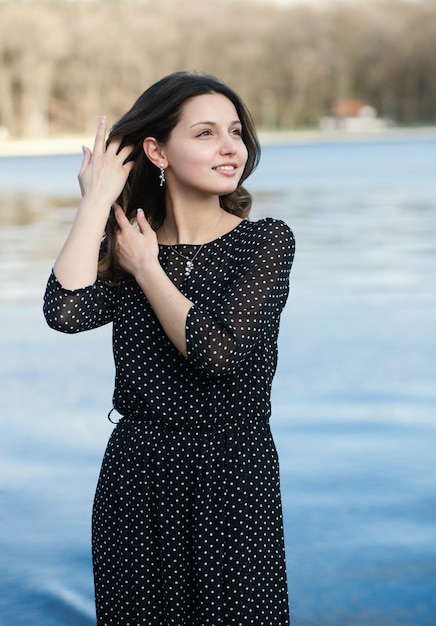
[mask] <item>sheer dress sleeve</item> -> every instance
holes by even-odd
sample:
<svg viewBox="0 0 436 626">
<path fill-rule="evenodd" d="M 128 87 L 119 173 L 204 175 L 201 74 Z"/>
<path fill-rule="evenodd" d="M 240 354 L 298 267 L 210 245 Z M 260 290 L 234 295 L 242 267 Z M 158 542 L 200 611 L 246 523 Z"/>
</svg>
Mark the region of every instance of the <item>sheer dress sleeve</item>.
<svg viewBox="0 0 436 626">
<path fill-rule="evenodd" d="M 68 290 L 62 287 L 52 271 L 48 281 L 44 297 L 43 312 L 48 325 L 58 331 L 71 334 L 93 329 L 104 325 L 112 321 L 117 292 L 116 288 L 108 286 L 98 279 L 94 284 L 77 290 Z"/>
<path fill-rule="evenodd" d="M 278 220 L 270 220 L 275 225 L 260 232 L 255 248 L 250 253 L 241 268 L 237 278 L 224 296 L 220 307 L 212 311 L 195 304 L 188 313 L 186 324 L 187 360 L 197 368 L 203 371 L 206 375 L 219 376 L 235 370 L 242 361 L 255 350 L 256 346 L 268 336 L 276 339 L 279 327 L 280 315 L 286 302 L 289 290 L 289 276 L 294 256 L 295 244 L 293 233 L 285 223 Z"/>
</svg>

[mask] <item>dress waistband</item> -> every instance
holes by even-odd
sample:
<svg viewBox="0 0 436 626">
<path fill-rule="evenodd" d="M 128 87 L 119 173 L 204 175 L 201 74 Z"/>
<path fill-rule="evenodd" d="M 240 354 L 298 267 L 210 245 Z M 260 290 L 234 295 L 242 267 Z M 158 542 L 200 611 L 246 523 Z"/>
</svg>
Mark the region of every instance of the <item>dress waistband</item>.
<svg viewBox="0 0 436 626">
<path fill-rule="evenodd" d="M 148 413 L 140 415 L 131 414 L 121 415 L 114 406 L 109 412 L 107 416 L 110 422 L 116 425 L 124 421 L 146 423 L 153 427 L 159 427 L 168 430 L 187 432 L 200 432 L 214 430 L 219 430 L 223 428 L 235 426 L 239 424 L 245 426 L 249 423 L 256 424 L 269 424 L 269 417 L 258 416 L 255 418 L 249 418 L 245 416 L 233 416 L 232 419 L 226 419 L 226 416 L 216 416 L 208 420 L 202 420 L 190 418 L 182 418 L 169 421 L 154 413 Z M 120 419 L 114 420 L 112 415 L 115 411 Z"/>
</svg>

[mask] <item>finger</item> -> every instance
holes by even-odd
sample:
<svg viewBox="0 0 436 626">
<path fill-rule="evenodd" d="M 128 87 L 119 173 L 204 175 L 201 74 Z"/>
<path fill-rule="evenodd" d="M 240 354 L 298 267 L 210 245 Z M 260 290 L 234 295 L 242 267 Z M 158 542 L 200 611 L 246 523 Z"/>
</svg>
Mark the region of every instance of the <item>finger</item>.
<svg viewBox="0 0 436 626">
<path fill-rule="evenodd" d="M 105 148 L 105 139 L 106 135 L 107 121 L 106 116 L 102 116 L 99 123 L 95 139 L 93 151 L 93 155 L 97 155 L 103 153 Z"/>
<path fill-rule="evenodd" d="M 122 208 L 119 204 L 114 204 L 114 211 L 115 217 L 120 228 L 121 229 L 125 228 L 127 225 L 131 225 L 125 214 Z"/>
<path fill-rule="evenodd" d="M 83 156 L 81 165 L 79 173 L 79 177 L 89 164 L 92 155 L 89 148 L 85 146 L 82 146 Z"/>
<path fill-rule="evenodd" d="M 78 178 L 81 194 L 83 198 L 84 192 L 84 187 L 82 182 L 84 173 L 90 162 L 92 156 L 90 150 L 86 146 L 82 146 L 83 156 L 80 169 L 78 174 Z"/>
<path fill-rule="evenodd" d="M 127 159 L 130 157 L 133 151 L 133 146 L 129 145 L 127 145 L 122 148 L 117 154 L 123 159 L 123 163 L 126 164 Z M 132 163 L 132 166 L 134 162 L 132 161 L 131 161 L 128 163 Z"/>
<path fill-rule="evenodd" d="M 144 231 L 148 225 L 148 222 L 145 216 L 145 214 L 142 208 L 138 208 L 137 211 L 136 220 L 137 218 L 137 223 L 142 234 Z"/>
<path fill-rule="evenodd" d="M 106 147 L 106 152 L 111 153 L 115 154 L 113 155 L 118 155 L 118 151 L 121 143 L 121 138 L 117 138 L 108 141 Z"/>
<path fill-rule="evenodd" d="M 116 155 L 119 160 L 125 165 L 129 165 L 130 170 L 133 165 L 133 160 L 131 163 L 130 161 L 126 163 L 127 160 L 130 156 L 133 150 L 133 146 L 125 146 L 120 149 L 121 144 L 122 142 L 122 138 L 116 138 L 118 139 L 111 140 L 108 144 L 106 148 L 106 152 L 110 152 L 115 155 Z"/>
</svg>

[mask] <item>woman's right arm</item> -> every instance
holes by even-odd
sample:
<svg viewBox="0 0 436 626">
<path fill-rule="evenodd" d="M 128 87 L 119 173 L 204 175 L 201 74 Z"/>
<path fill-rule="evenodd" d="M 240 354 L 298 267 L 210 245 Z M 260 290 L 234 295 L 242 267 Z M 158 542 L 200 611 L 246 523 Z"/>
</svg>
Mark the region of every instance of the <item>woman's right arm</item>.
<svg viewBox="0 0 436 626">
<path fill-rule="evenodd" d="M 82 193 L 82 199 L 76 217 L 69 235 L 55 263 L 53 270 L 56 277 L 62 287 L 68 290 L 77 290 L 93 284 L 96 280 L 100 247 L 102 238 L 111 207 L 121 193 L 134 162 L 124 163 L 130 153 L 130 148 L 126 147 L 119 151 L 119 142 L 111 142 L 105 151 L 106 118 L 102 117 L 99 124 L 92 153 L 88 148 L 84 148 L 84 155 L 79 174 L 79 180 Z"/>
</svg>

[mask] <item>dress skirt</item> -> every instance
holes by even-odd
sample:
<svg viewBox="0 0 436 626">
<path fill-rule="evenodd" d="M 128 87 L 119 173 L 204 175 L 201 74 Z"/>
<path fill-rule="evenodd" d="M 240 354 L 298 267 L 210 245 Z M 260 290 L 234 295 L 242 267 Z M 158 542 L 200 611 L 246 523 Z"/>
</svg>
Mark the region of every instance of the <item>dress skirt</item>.
<svg viewBox="0 0 436 626">
<path fill-rule="evenodd" d="M 113 431 L 104 457 L 93 508 L 93 559 L 98 626 L 114 625 L 119 626 L 218 626 L 222 625 L 289 626 L 289 618 L 278 460 L 268 422 L 241 421 L 237 423 L 186 430 L 125 416 Z"/>
</svg>

